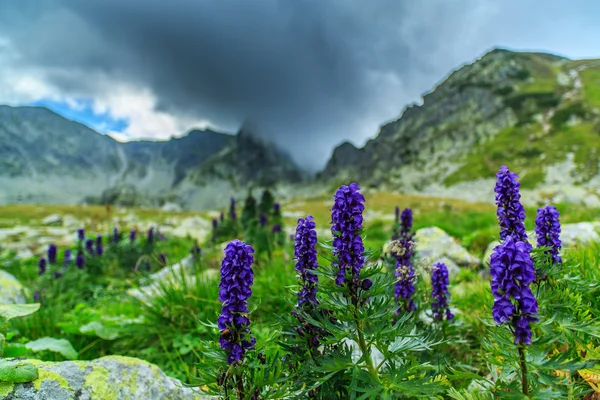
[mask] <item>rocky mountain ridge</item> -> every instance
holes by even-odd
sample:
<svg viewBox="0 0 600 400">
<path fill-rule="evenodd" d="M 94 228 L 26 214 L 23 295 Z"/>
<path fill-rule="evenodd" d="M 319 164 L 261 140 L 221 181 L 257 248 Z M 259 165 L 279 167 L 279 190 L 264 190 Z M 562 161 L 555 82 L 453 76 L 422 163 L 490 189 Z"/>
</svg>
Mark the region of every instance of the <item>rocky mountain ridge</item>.
<svg viewBox="0 0 600 400">
<path fill-rule="evenodd" d="M 548 54 L 515 52 L 496 48 L 477 60 L 454 71 L 433 90 L 424 96 L 422 105 L 408 106 L 398 119 L 382 126 L 377 136 L 360 149 L 346 142 L 336 148 L 321 177 L 332 183 L 356 180 L 370 186 L 396 191 L 425 193 L 443 196 L 477 199 L 493 199 L 493 178 L 499 166 L 505 164 L 520 174 L 527 201 L 535 201 L 572 196 L 587 204 L 600 205 L 600 90 L 600 60 L 571 60 Z"/>
<path fill-rule="evenodd" d="M 193 130 L 183 137 L 160 142 L 142 141 L 120 143 L 79 123 L 68 120 L 46 108 L 0 106 L 0 184 L 3 189 L 0 193 L 0 204 L 21 202 L 28 203 L 75 204 L 84 200 L 98 202 L 117 199 L 130 205 L 146 206 L 159 206 L 166 202 L 176 202 L 187 208 L 202 208 L 226 201 L 231 195 L 251 187 L 296 182 L 304 178 L 301 171 L 282 150 L 255 137 L 252 132 L 245 130 L 233 135 L 206 130 Z"/>
</svg>

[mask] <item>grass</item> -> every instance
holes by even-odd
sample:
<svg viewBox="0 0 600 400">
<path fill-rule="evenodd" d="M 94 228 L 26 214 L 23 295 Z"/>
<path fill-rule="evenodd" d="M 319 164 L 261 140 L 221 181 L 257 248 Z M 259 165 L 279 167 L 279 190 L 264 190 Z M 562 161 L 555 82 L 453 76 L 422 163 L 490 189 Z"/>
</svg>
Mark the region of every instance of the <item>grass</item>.
<svg viewBox="0 0 600 400">
<path fill-rule="evenodd" d="M 593 108 L 600 109 L 600 67 L 594 67 L 585 69 L 581 73 L 581 77 L 583 85 L 583 97 L 586 102 Z"/>
</svg>

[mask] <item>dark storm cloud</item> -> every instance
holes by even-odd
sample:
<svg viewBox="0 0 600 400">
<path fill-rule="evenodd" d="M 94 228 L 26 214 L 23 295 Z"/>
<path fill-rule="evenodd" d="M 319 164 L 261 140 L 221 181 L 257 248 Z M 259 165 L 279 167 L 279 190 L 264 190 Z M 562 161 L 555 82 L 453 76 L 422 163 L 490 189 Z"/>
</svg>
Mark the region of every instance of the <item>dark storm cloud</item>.
<svg viewBox="0 0 600 400">
<path fill-rule="evenodd" d="M 414 101 L 452 68 L 478 56 L 485 50 L 502 42 L 503 35 L 490 34 L 489 22 L 497 15 L 507 15 L 495 2 L 469 0 L 447 1 L 322 1 L 228 0 L 222 1 L 162 0 L 101 1 L 58 0 L 6 2 L 0 5 L 0 34 L 5 33 L 22 53 L 22 61 L 58 71 L 102 72 L 119 80 L 150 88 L 159 100 L 158 108 L 171 114 L 209 120 L 213 125 L 235 131 L 247 118 L 259 127 L 258 131 L 290 151 L 301 164 L 314 167 L 322 167 L 333 146 L 345 139 L 361 144 L 366 137 L 375 135 L 379 124 L 398 116 L 406 103 Z M 84 86 L 94 87 L 95 82 L 58 73 L 51 75 L 53 83 L 66 90 Z M 512 2 L 513 9 L 528 7 L 524 2 Z M 494 26 L 510 29 L 510 20 Z M 519 33 L 507 32 L 505 37 L 510 39 Z"/>
</svg>

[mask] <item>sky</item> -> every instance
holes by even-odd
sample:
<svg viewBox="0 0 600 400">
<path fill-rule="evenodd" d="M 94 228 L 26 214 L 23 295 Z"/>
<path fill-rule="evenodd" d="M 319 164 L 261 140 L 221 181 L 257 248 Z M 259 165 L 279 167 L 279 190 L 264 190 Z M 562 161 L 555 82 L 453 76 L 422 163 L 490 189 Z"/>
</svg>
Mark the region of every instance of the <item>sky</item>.
<svg viewBox="0 0 600 400">
<path fill-rule="evenodd" d="M 600 58 L 599 2 L 595 0 L 421 0 L 209 0 L 1 0 L 0 5 L 0 105 L 42 105 L 122 141 L 143 139 L 162 140 L 184 135 L 190 129 L 210 129 L 235 134 L 244 122 L 251 121 L 256 134 L 286 149 L 300 165 L 314 172 L 323 167 L 335 146 L 347 140 L 359 146 L 377 135 L 380 125 L 398 118 L 407 105 L 421 102 L 422 95 L 430 91 L 454 69 L 475 60 L 494 47 L 550 52 L 573 58 Z"/>
</svg>

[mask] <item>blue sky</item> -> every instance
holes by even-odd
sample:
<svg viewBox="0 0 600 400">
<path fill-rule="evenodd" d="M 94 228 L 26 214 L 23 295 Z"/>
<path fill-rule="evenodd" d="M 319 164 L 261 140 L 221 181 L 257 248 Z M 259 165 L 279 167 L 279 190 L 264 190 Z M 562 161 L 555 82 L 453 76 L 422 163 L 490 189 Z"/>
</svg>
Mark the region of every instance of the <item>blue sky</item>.
<svg viewBox="0 0 600 400">
<path fill-rule="evenodd" d="M 107 113 L 95 113 L 92 107 L 92 99 L 74 99 L 79 105 L 75 108 L 64 102 L 59 102 L 47 99 L 41 99 L 30 103 L 31 106 L 40 106 L 45 107 L 67 118 L 84 124 L 99 132 L 125 132 L 129 125 L 128 119 L 116 119 Z"/>
</svg>

